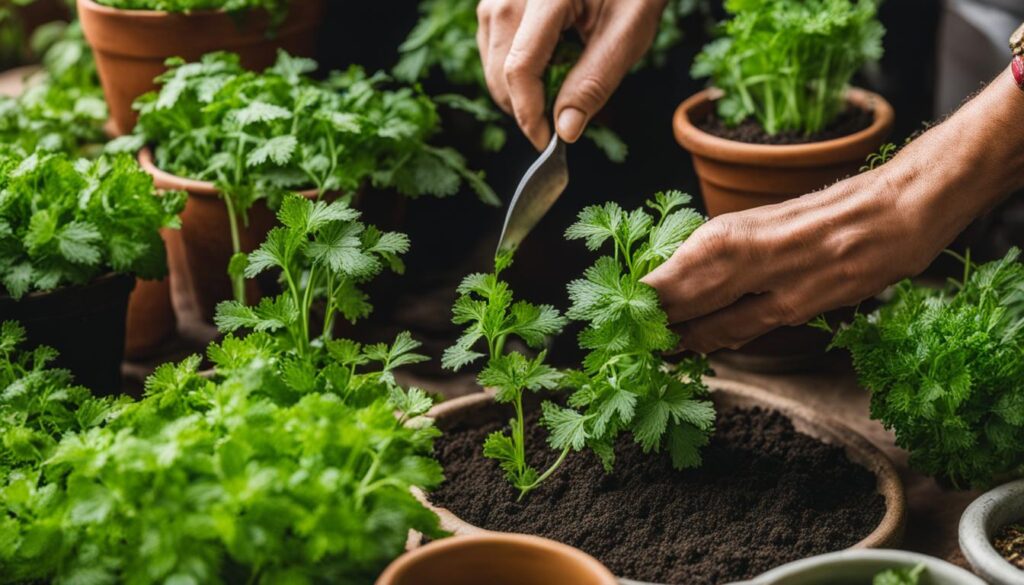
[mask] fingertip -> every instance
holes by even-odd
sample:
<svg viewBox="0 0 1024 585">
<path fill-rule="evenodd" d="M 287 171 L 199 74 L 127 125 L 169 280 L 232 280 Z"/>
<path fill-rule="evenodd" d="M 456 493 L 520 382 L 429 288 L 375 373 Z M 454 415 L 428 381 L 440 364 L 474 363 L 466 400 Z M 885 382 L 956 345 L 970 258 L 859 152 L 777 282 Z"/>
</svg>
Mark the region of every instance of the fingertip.
<svg viewBox="0 0 1024 585">
<path fill-rule="evenodd" d="M 584 131 L 587 121 L 587 115 L 581 110 L 575 107 L 567 106 L 557 116 L 556 124 L 558 133 L 562 140 L 568 143 L 573 143 L 577 141 Z"/>
<path fill-rule="evenodd" d="M 529 129 L 524 128 L 524 132 L 538 152 L 543 152 L 550 142 L 551 138 L 551 130 L 546 121 L 535 125 Z"/>
</svg>

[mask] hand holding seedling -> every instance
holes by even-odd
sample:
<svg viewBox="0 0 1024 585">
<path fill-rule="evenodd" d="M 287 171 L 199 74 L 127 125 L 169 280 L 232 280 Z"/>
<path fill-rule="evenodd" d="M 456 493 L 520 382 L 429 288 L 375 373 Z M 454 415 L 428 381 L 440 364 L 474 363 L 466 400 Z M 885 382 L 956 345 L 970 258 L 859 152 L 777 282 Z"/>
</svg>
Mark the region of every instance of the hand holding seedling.
<svg viewBox="0 0 1024 585">
<path fill-rule="evenodd" d="M 1024 96 L 1004 70 L 985 90 L 949 118 L 912 142 L 888 163 L 815 193 L 782 203 L 719 216 L 696 231 L 670 259 L 643 280 L 656 288 L 675 331 L 680 335 L 680 349 L 708 352 L 725 347 L 736 348 L 777 327 L 802 324 L 827 310 L 857 304 L 900 279 L 920 273 L 967 225 L 1013 191 L 1024 187 L 1024 135 L 1015 129 L 1024 117 Z"/>
<path fill-rule="evenodd" d="M 482 0 L 478 7 L 479 28 L 477 38 L 487 84 L 493 98 L 504 111 L 515 116 L 517 123 L 539 151 L 550 141 L 551 131 L 545 115 L 545 73 L 564 30 L 575 27 L 587 45 L 568 74 L 555 101 L 553 110 L 558 134 L 567 142 L 574 142 L 580 137 L 589 121 L 605 103 L 626 74 L 641 58 L 653 41 L 666 0 Z"/>
</svg>

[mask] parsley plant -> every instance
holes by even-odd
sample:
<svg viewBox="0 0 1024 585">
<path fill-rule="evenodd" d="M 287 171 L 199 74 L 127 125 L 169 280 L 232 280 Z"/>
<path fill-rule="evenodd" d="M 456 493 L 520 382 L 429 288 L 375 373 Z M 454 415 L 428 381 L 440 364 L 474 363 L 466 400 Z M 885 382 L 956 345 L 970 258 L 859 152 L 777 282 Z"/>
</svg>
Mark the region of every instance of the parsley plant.
<svg viewBox="0 0 1024 585">
<path fill-rule="evenodd" d="M 543 350 L 534 358 L 503 350 L 509 335 L 516 335 L 530 347 L 541 348 L 547 336 L 560 334 L 567 321 L 553 307 L 514 301 L 508 285 L 498 277 L 511 260 L 510 256 L 498 256 L 494 274 L 473 274 L 464 279 L 453 309 L 453 322 L 468 326 L 457 342 L 444 353 L 444 366 L 454 371 L 486 355 L 474 350 L 481 340 L 486 341 L 488 361 L 477 379 L 482 386 L 496 389 L 495 401 L 514 404 L 515 416 L 509 423 L 511 434 L 501 430 L 489 436 L 484 445 L 484 456 L 497 460 L 522 497 L 550 476 L 571 452 L 590 447 L 609 471 L 613 468 L 615 443 L 623 432 L 630 432 L 646 453 L 666 448 L 677 469 L 700 465 L 700 448 L 706 445 L 716 417 L 702 377 L 710 372 L 705 358 L 689 358 L 671 365 L 661 354 L 677 345 L 655 291 L 639 280 L 669 257 L 704 220 L 694 210 L 683 208 L 690 197 L 678 192 L 658 193 L 648 204 L 657 214 L 655 218 L 642 209 L 626 212 L 613 203 L 585 208 L 565 236 L 569 239 L 583 239 L 593 252 L 612 241 L 613 255 L 599 258 L 583 277 L 567 286 L 572 305 L 566 316 L 587 323 L 579 338 L 580 346 L 589 351 L 581 369 L 561 373 L 546 364 Z M 567 408 L 549 401 L 542 404 L 541 424 L 549 431 L 548 444 L 560 454 L 543 474 L 527 464 L 525 450 L 524 391 L 571 389 Z"/>
<path fill-rule="evenodd" d="M 750 117 L 755 117 L 769 135 L 788 130 L 810 134 L 824 129 L 845 107 L 845 92 L 850 79 L 866 63 L 876 61 L 882 56 L 882 40 L 885 30 L 876 17 L 878 0 L 726 0 L 725 8 L 733 17 L 722 25 L 723 36 L 707 45 L 697 57 L 691 71 L 694 78 L 709 77 L 713 85 L 725 93 L 717 102 L 717 114 L 729 124 L 737 124 Z"/>
<path fill-rule="evenodd" d="M 167 274 L 166 255 L 160 229 L 177 226 L 178 216 L 184 205 L 184 195 L 179 193 L 156 195 L 152 179 L 130 156 L 124 155 L 94 161 L 74 160 L 62 154 L 37 153 L 25 158 L 6 156 L 0 158 L 0 281 L 4 292 L 17 299 L 29 292 L 50 290 L 61 286 L 83 284 L 109 271 L 132 273 L 144 279 L 159 279 Z"/>
<path fill-rule="evenodd" d="M 273 209 L 285 193 L 313 187 L 320 195 L 331 192 L 353 193 L 368 182 L 379 188 L 392 188 L 407 196 L 451 196 L 466 183 L 488 204 L 497 204 L 499 200 L 478 172 L 469 171 L 462 156 L 452 149 L 430 145 L 428 141 L 440 128 L 434 103 L 416 88 L 384 89 L 390 80 L 383 74 L 368 76 L 358 67 L 332 74 L 324 83 L 307 77 L 317 66 L 314 61 L 280 53 L 276 64 L 261 74 L 243 70 L 236 54 L 211 53 L 195 64 L 171 59 L 171 69 L 159 79 L 162 89 L 139 98 L 140 117 L 135 135 L 112 143 L 111 149 L 134 149 L 145 143 L 154 144 L 156 164 L 163 170 L 185 177 L 214 182 L 225 197 L 236 255 L 240 250 L 238 230 L 255 200 L 267 198 Z M 242 274 L 232 272 L 236 299 L 245 299 Z"/>
<path fill-rule="evenodd" d="M 910 452 L 910 464 L 926 473 L 946 478 L 959 486 L 985 486 L 1024 472 L 1024 265 L 1019 262 L 1020 252 L 1015 249 L 1000 260 L 976 267 L 966 259 L 964 277 L 944 290 L 932 290 L 905 281 L 896 285 L 892 300 L 869 316 L 857 315 L 852 323 L 839 329 L 831 346 L 850 350 L 861 384 L 872 392 L 871 415 L 896 433 L 897 444 Z"/>
</svg>

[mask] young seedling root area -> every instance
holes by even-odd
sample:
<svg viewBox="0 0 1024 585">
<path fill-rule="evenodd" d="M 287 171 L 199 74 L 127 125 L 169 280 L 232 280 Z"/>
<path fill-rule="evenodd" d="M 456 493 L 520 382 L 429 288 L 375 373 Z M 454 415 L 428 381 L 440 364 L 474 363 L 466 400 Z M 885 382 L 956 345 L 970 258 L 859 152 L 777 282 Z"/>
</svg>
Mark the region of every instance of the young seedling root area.
<svg viewBox="0 0 1024 585">
<path fill-rule="evenodd" d="M 704 463 L 701 469 L 674 471 L 668 457 L 644 455 L 638 445 L 625 438 L 616 446 L 615 472 L 607 475 L 592 452 L 573 453 L 551 479 L 522 501 L 492 460 L 483 458 L 480 444 L 500 423 L 448 433 L 438 441 L 436 452 L 444 467 L 447 480 L 430 498 L 468 522 L 488 529 L 540 535 L 576 546 L 598 558 L 619 576 L 651 582 L 693 585 L 730 582 L 745 579 L 790 561 L 851 546 L 869 534 L 885 513 L 884 499 L 877 493 L 875 476 L 848 460 L 842 449 L 798 433 L 787 418 L 773 411 L 733 409 L 720 412 L 715 435 L 703 453 Z M 547 439 L 540 425 L 527 423 L 527 444 L 540 445 Z M 551 455 L 540 448 L 530 453 Z M 547 461 L 533 461 L 541 469 Z"/>
</svg>

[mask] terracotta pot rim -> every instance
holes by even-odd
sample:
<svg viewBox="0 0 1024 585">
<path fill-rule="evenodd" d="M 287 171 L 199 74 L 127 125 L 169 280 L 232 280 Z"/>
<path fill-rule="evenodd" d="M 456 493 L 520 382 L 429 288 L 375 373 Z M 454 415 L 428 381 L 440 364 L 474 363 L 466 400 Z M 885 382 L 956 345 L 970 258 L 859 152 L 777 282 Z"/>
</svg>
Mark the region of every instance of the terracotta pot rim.
<svg viewBox="0 0 1024 585">
<path fill-rule="evenodd" d="M 139 152 L 137 158 L 141 167 L 157 181 L 165 185 L 164 189 L 187 191 L 190 196 L 220 197 L 221 192 L 213 182 L 181 177 L 163 170 L 156 166 L 152 151 L 149 147 L 144 147 Z M 295 193 L 307 198 L 314 198 L 320 193 L 316 188 L 311 189 L 296 190 Z"/>
<path fill-rule="evenodd" d="M 850 548 L 855 549 L 892 547 L 901 540 L 906 518 L 906 496 L 899 474 L 892 462 L 880 449 L 857 432 L 830 416 L 816 411 L 796 401 L 775 395 L 759 387 L 737 381 L 708 377 L 706 381 L 711 390 L 782 413 L 794 423 L 798 431 L 812 436 L 818 440 L 843 447 L 852 461 L 875 475 L 878 493 L 885 499 L 885 513 L 873 531 Z M 484 391 L 441 403 L 432 408 L 426 415 L 436 420 L 467 409 L 475 409 L 493 401 L 493 391 Z M 415 496 L 442 519 L 442 527 L 457 534 L 485 534 L 493 532 L 467 523 L 449 510 L 430 504 L 429 495 L 414 487 Z M 805 429 L 811 429 L 815 433 L 806 433 Z"/>
<path fill-rule="evenodd" d="M 882 95 L 860 88 L 852 87 L 847 90 L 847 102 L 851 105 L 873 113 L 875 118 L 868 127 L 851 134 L 823 141 L 784 145 L 753 144 L 722 138 L 703 131 L 690 120 L 690 112 L 697 108 L 715 100 L 723 94 L 717 88 L 708 88 L 689 97 L 678 106 L 673 115 L 673 132 L 678 143 L 691 153 L 729 162 L 767 166 L 788 160 L 794 166 L 816 166 L 817 160 L 825 157 L 829 159 L 843 158 L 841 153 L 853 145 L 870 142 L 878 136 L 887 134 L 892 127 L 895 115 L 892 107 Z M 799 160 L 813 156 L 815 160 L 800 164 Z"/>
<path fill-rule="evenodd" d="M 434 541 L 429 544 L 407 552 L 392 562 L 379 577 L 377 583 L 387 583 L 395 579 L 397 573 L 421 558 L 458 549 L 470 548 L 480 544 L 509 544 L 525 549 L 546 549 L 562 557 L 571 558 L 574 564 L 581 567 L 592 577 L 597 577 L 601 581 L 595 581 L 594 585 L 617 585 L 618 581 L 610 571 L 594 557 L 581 550 L 566 544 L 539 536 L 523 534 L 489 532 L 471 535 L 458 535 Z"/>
<path fill-rule="evenodd" d="M 60 294 L 69 294 L 76 290 L 83 290 L 92 289 L 103 286 L 111 281 L 120 280 L 130 280 L 134 281 L 137 277 L 132 274 L 112 271 L 100 275 L 85 283 L 79 284 L 65 284 L 49 290 L 43 291 L 34 291 L 26 294 L 20 299 L 16 301 L 10 295 L 5 292 L 0 293 L 0 303 L 8 301 L 19 302 L 23 302 L 30 299 L 37 299 Z"/>
</svg>

